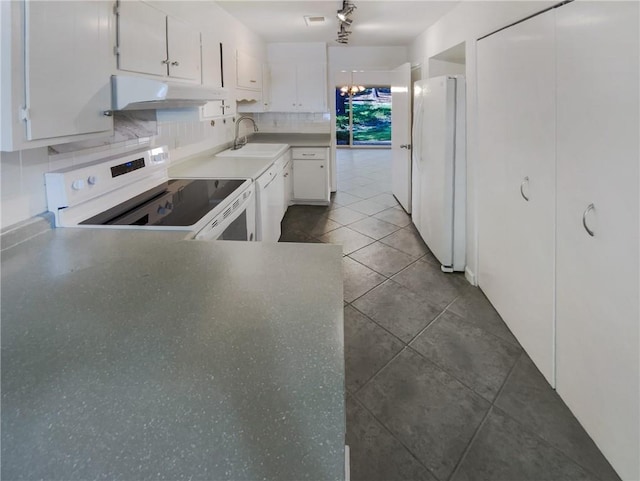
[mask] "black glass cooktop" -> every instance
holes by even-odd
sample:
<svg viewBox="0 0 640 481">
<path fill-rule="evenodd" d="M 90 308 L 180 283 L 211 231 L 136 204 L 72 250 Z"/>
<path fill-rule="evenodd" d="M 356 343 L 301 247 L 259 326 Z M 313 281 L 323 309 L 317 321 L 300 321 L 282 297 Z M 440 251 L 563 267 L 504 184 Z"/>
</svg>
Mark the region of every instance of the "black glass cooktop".
<svg viewBox="0 0 640 481">
<path fill-rule="evenodd" d="M 124 225 L 157 226 L 190 226 L 196 223 L 242 185 L 245 180 L 233 180 L 173 179 L 80 223 L 86 225 Z"/>
</svg>

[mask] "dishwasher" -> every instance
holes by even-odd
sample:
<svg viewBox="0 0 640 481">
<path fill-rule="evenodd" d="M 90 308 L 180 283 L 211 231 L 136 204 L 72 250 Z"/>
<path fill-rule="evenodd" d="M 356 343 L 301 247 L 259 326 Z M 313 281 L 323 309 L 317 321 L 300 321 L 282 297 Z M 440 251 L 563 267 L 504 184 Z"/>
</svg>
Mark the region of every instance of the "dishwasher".
<svg viewBox="0 0 640 481">
<path fill-rule="evenodd" d="M 282 156 L 266 171 L 256 180 L 258 204 L 257 213 L 257 241 L 277 242 L 281 234 L 281 220 L 285 209 L 284 202 L 284 182 L 282 170 L 284 161 Z"/>
</svg>

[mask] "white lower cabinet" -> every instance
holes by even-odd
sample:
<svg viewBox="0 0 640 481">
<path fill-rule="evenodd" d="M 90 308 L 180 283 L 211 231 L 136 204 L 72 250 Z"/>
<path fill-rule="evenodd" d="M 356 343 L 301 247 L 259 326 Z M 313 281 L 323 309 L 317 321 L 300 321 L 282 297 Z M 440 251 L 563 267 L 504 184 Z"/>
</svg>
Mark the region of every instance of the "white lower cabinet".
<svg viewBox="0 0 640 481">
<path fill-rule="evenodd" d="M 557 127 L 557 292 L 556 309 L 557 391 L 624 481 L 640 479 L 640 388 L 639 227 L 640 127 L 639 114 L 640 56 L 638 39 L 640 10 L 637 2 L 575 2 L 557 9 Z"/>
<path fill-rule="evenodd" d="M 296 203 L 327 204 L 329 201 L 329 182 L 328 149 L 324 148 L 292 148 L 293 170 L 293 197 Z"/>
<path fill-rule="evenodd" d="M 285 214 L 286 210 L 291 203 L 293 198 L 293 162 L 290 157 L 287 161 L 283 170 L 284 184 L 284 198 Z"/>
<path fill-rule="evenodd" d="M 478 115 L 480 150 L 478 189 L 478 212 L 479 284 L 546 378 L 556 387 L 558 393 L 623 480 L 640 480 L 640 278 L 639 240 L 640 236 L 640 148 L 637 136 L 640 129 L 640 51 L 638 39 L 640 11 L 638 2 L 571 2 L 478 41 Z"/>
</svg>

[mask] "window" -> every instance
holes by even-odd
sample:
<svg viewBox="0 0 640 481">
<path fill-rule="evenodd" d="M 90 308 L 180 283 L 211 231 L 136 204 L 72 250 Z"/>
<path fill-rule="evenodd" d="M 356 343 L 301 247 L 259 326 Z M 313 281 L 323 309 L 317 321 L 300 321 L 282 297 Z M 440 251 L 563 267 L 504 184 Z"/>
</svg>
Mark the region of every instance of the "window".
<svg viewBox="0 0 640 481">
<path fill-rule="evenodd" d="M 381 87 L 367 87 L 363 91 L 350 95 L 342 95 L 340 88 L 336 89 L 336 124 L 337 146 L 391 146 L 391 91 L 389 85 Z"/>
</svg>

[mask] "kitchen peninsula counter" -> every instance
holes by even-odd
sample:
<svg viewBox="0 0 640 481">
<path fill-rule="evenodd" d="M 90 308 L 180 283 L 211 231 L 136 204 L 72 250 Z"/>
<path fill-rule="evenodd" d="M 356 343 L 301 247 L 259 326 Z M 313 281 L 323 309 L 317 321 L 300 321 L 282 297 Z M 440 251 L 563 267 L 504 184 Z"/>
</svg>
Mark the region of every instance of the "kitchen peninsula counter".
<svg viewBox="0 0 640 481">
<path fill-rule="evenodd" d="M 185 232 L 69 228 L 49 231 L 2 252 L 2 479 L 75 479 L 344 480 L 344 379 L 341 247 L 328 245 L 233 242 L 205 242 L 185 240 Z"/>
</svg>

